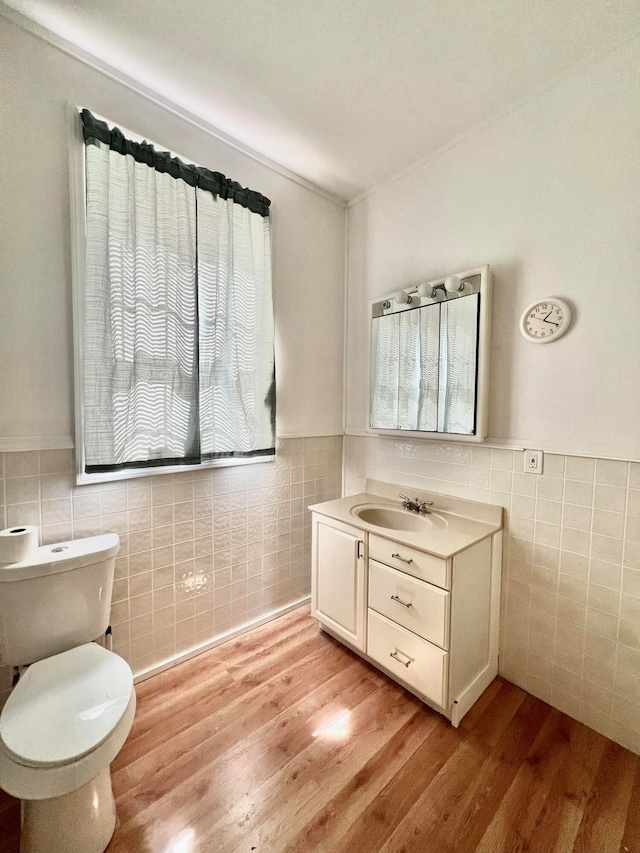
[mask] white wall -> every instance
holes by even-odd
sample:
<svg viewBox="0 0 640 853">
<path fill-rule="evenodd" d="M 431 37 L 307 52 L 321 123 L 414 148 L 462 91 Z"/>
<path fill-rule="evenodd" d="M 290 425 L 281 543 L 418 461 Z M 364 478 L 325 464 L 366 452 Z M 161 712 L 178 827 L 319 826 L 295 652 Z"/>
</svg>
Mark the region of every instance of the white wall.
<svg viewBox="0 0 640 853">
<path fill-rule="evenodd" d="M 0 450 L 68 446 L 73 433 L 71 289 L 68 173 L 69 102 L 87 107 L 136 132 L 265 194 L 272 200 L 273 222 L 274 296 L 277 331 L 278 435 L 285 436 L 342 433 L 344 209 L 209 135 L 115 81 L 17 27 L 0 16 L 0 47 L 2 90 L 0 154 L 3 165 L 0 186 L 0 297 Z"/>
<path fill-rule="evenodd" d="M 596 456 L 640 459 L 640 154 L 640 106 L 639 43 L 635 41 L 579 72 L 401 178 L 377 189 L 349 210 L 349 319 L 347 399 L 347 431 L 359 433 L 367 427 L 368 356 L 366 343 L 367 299 L 419 281 L 490 263 L 494 274 L 493 334 L 491 352 L 489 436 L 495 442 Z M 530 302 L 552 294 L 566 298 L 575 310 L 574 326 L 562 339 L 545 347 L 527 343 L 518 332 L 519 315 Z"/>
</svg>

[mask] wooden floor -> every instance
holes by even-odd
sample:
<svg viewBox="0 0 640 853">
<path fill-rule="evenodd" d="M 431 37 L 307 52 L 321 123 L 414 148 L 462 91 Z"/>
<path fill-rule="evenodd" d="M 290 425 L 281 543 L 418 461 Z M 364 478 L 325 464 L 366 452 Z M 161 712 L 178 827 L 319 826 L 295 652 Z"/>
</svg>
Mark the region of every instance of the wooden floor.
<svg viewBox="0 0 640 853">
<path fill-rule="evenodd" d="M 286 853 L 316 851 L 343 853 L 501 853 L 571 853 L 640 853 L 640 758 L 499 678 L 492 684 L 456 730 L 448 722 L 322 632 L 303 608 L 138 685 L 138 711 L 130 737 L 112 767 L 119 822 L 108 853 Z M 16 801 L 0 793 L 0 852 L 17 853 L 19 846 L 19 809 Z"/>
</svg>

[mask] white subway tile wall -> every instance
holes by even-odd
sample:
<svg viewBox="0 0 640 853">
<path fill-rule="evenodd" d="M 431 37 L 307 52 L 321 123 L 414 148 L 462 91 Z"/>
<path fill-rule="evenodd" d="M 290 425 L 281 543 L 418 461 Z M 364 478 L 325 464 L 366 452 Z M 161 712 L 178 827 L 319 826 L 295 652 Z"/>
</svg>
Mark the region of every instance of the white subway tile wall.
<svg viewBox="0 0 640 853">
<path fill-rule="evenodd" d="M 523 472 L 523 452 L 424 440 L 347 436 L 345 440 L 346 495 L 363 491 L 366 477 L 503 506 L 506 510 L 502 594 L 500 673 L 512 682 L 633 751 L 640 754 L 640 463 L 545 454 L 542 476 Z"/>
<path fill-rule="evenodd" d="M 41 527 L 41 545 L 110 532 L 121 534 L 121 548 L 116 564 L 112 611 L 113 649 L 127 659 L 136 673 L 169 660 L 288 605 L 309 594 L 311 524 L 307 504 L 340 497 L 342 472 L 342 436 L 284 439 L 277 442 L 276 461 L 243 466 L 159 475 L 97 485 L 74 486 L 72 451 L 56 450 L 0 454 L 0 529 L 19 524 L 33 524 Z M 7 698 L 12 671 L 0 665 L 0 704 Z"/>
</svg>

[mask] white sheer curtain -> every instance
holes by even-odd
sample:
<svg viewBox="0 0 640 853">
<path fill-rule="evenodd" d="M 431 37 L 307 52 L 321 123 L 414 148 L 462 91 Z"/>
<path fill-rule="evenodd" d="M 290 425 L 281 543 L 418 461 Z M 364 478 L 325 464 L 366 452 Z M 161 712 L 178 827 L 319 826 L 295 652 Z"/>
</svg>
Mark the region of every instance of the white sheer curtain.
<svg viewBox="0 0 640 853">
<path fill-rule="evenodd" d="M 376 317 L 372 322 L 371 385 L 370 424 L 374 428 L 398 429 L 400 329 L 400 314 Z"/>
<path fill-rule="evenodd" d="M 199 339 L 200 361 L 200 421 L 201 451 L 204 458 L 247 455 L 273 445 L 274 326 L 272 300 L 269 218 L 206 191 L 197 189 Z"/>
<path fill-rule="evenodd" d="M 472 434 L 475 427 L 475 406 L 478 318 L 478 306 L 479 294 L 473 294 L 442 304 L 440 339 L 440 387 L 438 417 L 438 431 L 461 434 Z"/>
<path fill-rule="evenodd" d="M 274 325 L 272 299 L 269 200 L 221 175 L 182 161 L 145 143 L 134 142 L 83 111 L 86 162 L 86 256 L 82 342 L 85 471 L 92 474 L 116 469 L 194 463 L 225 457 L 271 456 L 275 451 Z"/>
<path fill-rule="evenodd" d="M 420 316 L 420 366 L 419 370 L 420 396 L 417 425 L 417 429 L 421 431 L 437 431 L 438 403 L 439 347 L 440 305 L 434 304 L 422 307 L 418 312 Z"/>
<path fill-rule="evenodd" d="M 196 328 L 196 213 L 195 188 L 96 142 L 86 145 L 86 251 L 84 339 L 83 343 L 85 460 L 88 466 L 111 466 L 156 460 L 198 459 L 198 390 Z"/>
<path fill-rule="evenodd" d="M 377 428 L 436 431 L 438 407 L 438 374 L 440 306 L 438 304 L 379 317 L 372 319 L 371 390 L 370 421 L 372 427 Z"/>
<path fill-rule="evenodd" d="M 421 360 L 420 309 L 413 309 L 398 315 L 400 324 L 399 343 L 399 387 L 397 425 L 399 429 L 413 430 L 417 428 L 420 398 Z"/>
</svg>

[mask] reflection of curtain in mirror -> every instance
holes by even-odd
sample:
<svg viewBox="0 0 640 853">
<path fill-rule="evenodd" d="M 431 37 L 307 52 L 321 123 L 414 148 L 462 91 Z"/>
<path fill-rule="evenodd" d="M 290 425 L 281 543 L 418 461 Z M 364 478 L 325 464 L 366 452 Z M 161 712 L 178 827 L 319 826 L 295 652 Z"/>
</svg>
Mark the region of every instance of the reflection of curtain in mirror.
<svg viewBox="0 0 640 853">
<path fill-rule="evenodd" d="M 440 307 L 438 303 L 422 307 L 419 312 L 420 316 L 420 340 L 419 399 L 417 423 L 413 428 L 423 431 L 437 431 L 438 401 L 439 343 Z"/>
<path fill-rule="evenodd" d="M 420 382 L 421 360 L 420 309 L 413 309 L 399 315 L 400 323 L 399 346 L 399 382 L 398 405 L 398 428 L 402 429 L 413 430 L 417 429 L 421 380 Z"/>
<path fill-rule="evenodd" d="M 398 390 L 399 368 L 399 323 L 401 315 L 396 314 L 374 319 L 372 325 L 372 365 L 371 388 L 371 409 L 370 416 L 371 426 L 375 428 L 398 429 Z"/>
<path fill-rule="evenodd" d="M 440 375 L 439 379 L 440 401 L 438 416 L 438 431 L 462 434 L 472 434 L 475 426 L 476 363 L 477 353 L 478 293 L 443 303 L 441 314 L 440 343 Z"/>
</svg>

